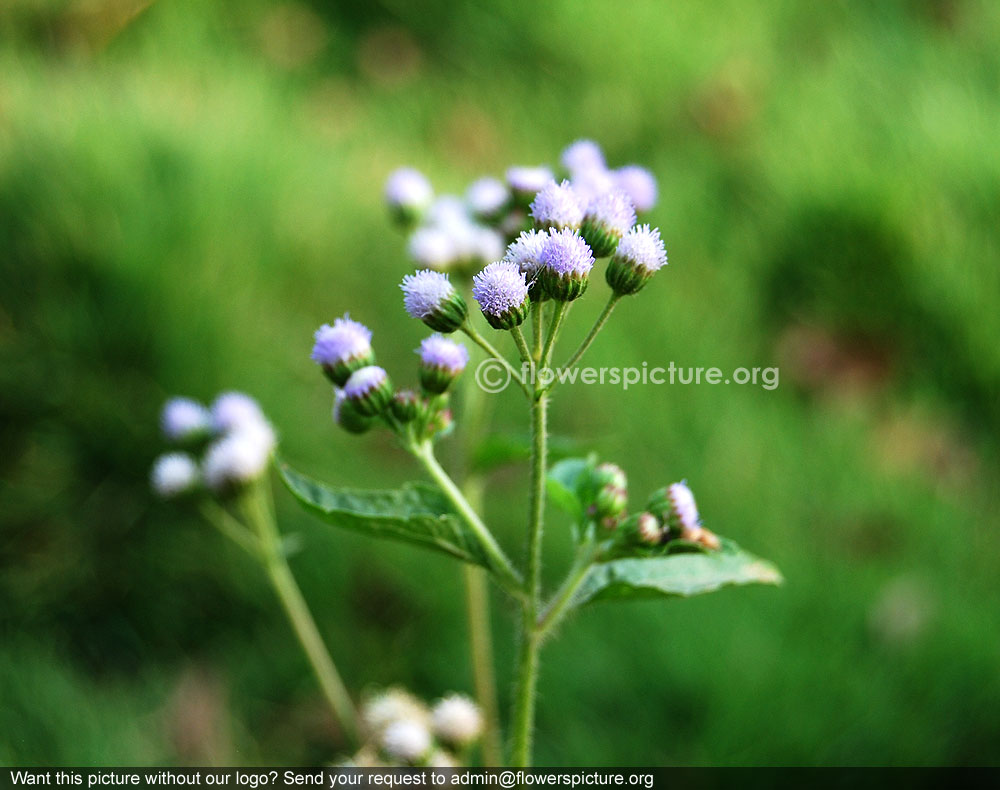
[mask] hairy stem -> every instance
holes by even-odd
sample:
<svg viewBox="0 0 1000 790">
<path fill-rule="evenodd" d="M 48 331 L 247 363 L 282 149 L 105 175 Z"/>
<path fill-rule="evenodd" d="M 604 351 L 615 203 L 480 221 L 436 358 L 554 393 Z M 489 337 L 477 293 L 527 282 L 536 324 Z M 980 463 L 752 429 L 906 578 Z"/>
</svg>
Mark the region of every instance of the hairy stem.
<svg viewBox="0 0 1000 790">
<path fill-rule="evenodd" d="M 540 603 L 541 585 L 543 522 L 545 499 L 545 479 L 547 459 L 547 422 L 548 396 L 541 392 L 532 403 L 532 444 L 529 524 L 527 539 L 527 565 L 526 586 L 528 595 L 523 604 L 520 642 L 514 703 L 511 761 L 515 767 L 528 767 L 531 762 L 538 666 L 538 654 L 540 643 L 535 625 Z M 558 330 L 558 321 L 553 318 L 553 327 Z"/>
<path fill-rule="evenodd" d="M 592 545 L 585 545 L 580 548 L 573 566 L 563 583 L 543 610 L 538 616 L 535 625 L 540 640 L 544 640 L 558 624 L 566 613 L 575 594 L 586 577 L 589 570 L 600 554 L 601 547 Z"/>
<path fill-rule="evenodd" d="M 607 321 L 618 302 L 623 297 L 613 291 L 605 307 L 588 334 L 579 347 L 565 364 L 564 368 L 569 369 L 577 363 L 589 348 Z"/>
<path fill-rule="evenodd" d="M 523 598 L 524 594 L 519 576 L 492 534 L 466 499 L 456 484 L 440 465 L 435 456 L 431 443 L 427 441 L 410 446 L 411 451 L 455 508 L 459 515 L 474 534 L 488 557 L 497 579 L 503 588 L 515 598 Z"/>
<path fill-rule="evenodd" d="M 532 357 L 537 365 L 541 360 L 543 337 L 543 308 L 544 302 L 533 302 L 531 307 L 532 325 Z"/>
<path fill-rule="evenodd" d="M 243 501 L 247 519 L 254 529 L 263 549 L 264 567 L 317 678 L 323 693 L 351 746 L 356 747 L 359 743 L 356 711 L 349 694 L 326 647 L 281 549 L 280 538 L 275 521 L 267 481 L 260 481 L 248 492 Z"/>
<path fill-rule="evenodd" d="M 524 336 L 520 327 L 516 326 L 509 330 L 515 342 L 522 362 L 528 373 L 531 377 L 530 381 L 535 380 L 533 359 L 529 350 Z"/>
<path fill-rule="evenodd" d="M 548 330 L 542 355 L 542 366 L 547 367 L 550 363 L 555 341 L 561 328 L 564 318 L 570 307 L 571 302 L 557 301 L 551 316 Z"/>
<path fill-rule="evenodd" d="M 511 365 L 507 359 L 503 356 L 473 327 L 468 320 L 462 325 L 461 329 L 470 339 L 478 345 L 491 357 L 497 360 L 504 367 L 511 377 L 530 398 L 531 393 L 518 371 Z"/>
</svg>

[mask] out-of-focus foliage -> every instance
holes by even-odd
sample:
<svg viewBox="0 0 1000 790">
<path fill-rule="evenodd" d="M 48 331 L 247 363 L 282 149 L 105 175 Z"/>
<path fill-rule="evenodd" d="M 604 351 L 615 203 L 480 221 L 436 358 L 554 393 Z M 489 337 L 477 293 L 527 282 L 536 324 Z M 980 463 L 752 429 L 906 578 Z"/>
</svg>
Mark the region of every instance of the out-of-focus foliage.
<svg viewBox="0 0 1000 790">
<path fill-rule="evenodd" d="M 160 404 L 172 392 L 204 398 L 231 386 L 257 395 L 281 432 L 283 454 L 299 468 L 340 485 L 392 487 L 419 474 L 388 440 L 339 434 L 329 420 L 330 392 L 308 357 L 312 329 L 347 310 L 373 327 L 378 355 L 399 381 L 411 376 L 422 327 L 404 317 L 396 284 L 409 265 L 380 203 L 383 178 L 400 163 L 420 167 L 445 191 L 514 163 L 554 162 L 562 146 L 581 135 L 601 141 L 612 165 L 641 162 L 658 175 L 662 200 L 649 218 L 661 227 L 672 261 L 637 298 L 627 300 L 587 359 L 592 365 L 781 366 L 781 386 L 565 387 L 553 403 L 555 431 L 622 463 L 636 492 L 687 477 L 708 525 L 775 562 L 787 577 L 785 588 L 730 591 L 695 600 L 588 606 L 562 628 L 543 665 L 537 757 L 541 763 L 996 763 L 1000 756 L 998 457 L 1000 422 L 1000 157 L 1000 8 L 984 0 L 798 3 L 526 2 L 141 2 L 137 0 L 15 0 L 0 7 L 0 732 L 0 760 L 27 763 L 284 762 L 330 760 L 340 746 L 294 640 L 258 570 L 184 509 L 154 502 L 146 486 Z M 306 548 L 292 563 L 344 675 L 354 689 L 403 683 L 425 697 L 470 686 L 459 578 L 449 559 L 317 525 L 279 491 L 280 517 Z M 524 478 L 503 469 L 492 476 L 487 513 L 507 547 L 522 539 Z M 571 315 L 567 335 L 582 334 L 602 305 L 600 277 Z M 510 685 L 509 611 L 496 604 L 501 690 Z M 553 575 L 568 558 L 568 528 L 553 510 L 548 536 Z M 523 433 L 520 401 L 512 393 L 496 398 L 499 430 Z"/>
</svg>

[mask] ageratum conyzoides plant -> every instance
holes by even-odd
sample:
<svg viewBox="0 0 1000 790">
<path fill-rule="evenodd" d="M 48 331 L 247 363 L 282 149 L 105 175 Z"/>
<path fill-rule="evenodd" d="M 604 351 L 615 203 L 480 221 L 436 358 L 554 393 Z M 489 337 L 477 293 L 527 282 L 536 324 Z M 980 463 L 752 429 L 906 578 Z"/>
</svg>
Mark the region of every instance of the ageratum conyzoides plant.
<svg viewBox="0 0 1000 790">
<path fill-rule="evenodd" d="M 169 401 L 162 418 L 165 436 L 181 447 L 157 459 L 152 482 L 160 495 L 189 497 L 212 524 L 263 564 L 358 763 L 415 765 L 454 764 L 480 736 L 483 764 L 531 764 L 539 654 L 557 627 L 575 610 L 598 600 L 692 596 L 730 585 L 781 582 L 777 569 L 704 526 L 690 484 L 670 481 L 631 507 L 626 471 L 592 456 L 550 461 L 549 413 L 561 383 L 552 371 L 577 367 L 618 304 L 640 293 L 668 261 L 660 230 L 639 220 L 657 201 L 657 185 L 651 173 L 635 164 L 611 170 L 595 142 L 578 141 L 563 151 L 561 174 L 544 167 L 510 167 L 505 180 L 481 178 L 463 196 L 437 196 L 425 176 L 408 167 L 391 174 L 385 192 L 392 219 L 408 233 L 408 250 L 418 267 L 401 278 L 404 310 L 430 330 L 419 346 L 412 386 L 400 388 L 377 360 L 371 331 L 355 310 L 316 330 L 311 356 L 332 386 L 334 424 L 353 434 L 389 430 L 427 476 L 397 490 L 354 490 L 315 480 L 279 460 L 275 466 L 288 491 L 311 513 L 333 525 L 447 554 L 463 563 L 476 703 L 452 694 L 431 715 L 398 690 L 363 704 L 360 718 L 286 562 L 289 545 L 277 529 L 266 470 L 275 457 L 276 434 L 253 399 L 235 392 L 219 396 L 210 410 L 187 398 Z M 482 512 L 482 496 L 493 464 L 514 459 L 529 464 L 529 488 L 523 499 L 523 544 L 504 547 Z M 493 670 L 486 579 L 492 580 L 518 613 L 514 692 L 505 717 L 500 715 Z M 522 449 L 514 440 L 499 448 L 489 446 L 488 395 L 466 368 L 487 364 L 514 384 L 502 396 L 522 399 L 531 441 Z M 543 537 L 547 499 L 570 515 L 576 554 L 564 579 L 551 590 L 543 588 Z M 590 330 L 561 358 L 566 318 L 576 300 L 595 296 L 592 281 L 600 266 L 607 286 L 605 307 Z M 438 442 L 450 435 L 455 450 L 445 465 L 438 460 Z M 503 717 L 508 735 L 504 752 L 500 735 Z"/>
</svg>

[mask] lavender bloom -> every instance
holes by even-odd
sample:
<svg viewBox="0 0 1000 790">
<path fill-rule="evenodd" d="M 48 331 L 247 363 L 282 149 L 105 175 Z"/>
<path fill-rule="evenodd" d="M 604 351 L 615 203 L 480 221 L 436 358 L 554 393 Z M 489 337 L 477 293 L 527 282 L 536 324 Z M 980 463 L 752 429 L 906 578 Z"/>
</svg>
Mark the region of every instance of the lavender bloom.
<svg viewBox="0 0 1000 790">
<path fill-rule="evenodd" d="M 404 293 L 404 307 L 410 316 L 421 320 L 433 329 L 447 333 L 453 332 L 464 322 L 467 315 L 467 308 L 464 301 L 449 281 L 447 275 L 429 270 L 421 270 L 414 274 L 405 276 L 400 286 Z"/>
<path fill-rule="evenodd" d="M 554 175 L 550 169 L 544 166 L 534 167 L 515 166 L 510 168 L 506 171 L 506 179 L 514 194 L 517 204 L 522 208 L 526 208 L 536 194 L 548 183 L 554 179 Z"/>
<path fill-rule="evenodd" d="M 624 295 L 634 294 L 642 288 L 655 272 L 667 264 L 667 254 L 658 229 L 651 229 L 648 223 L 634 228 L 624 235 L 618 245 L 606 270 L 606 278 L 608 283 L 617 294 Z"/>
<path fill-rule="evenodd" d="M 458 257 L 453 238 L 445 229 L 438 227 L 424 227 L 416 230 L 410 237 L 408 245 L 408 253 L 415 262 L 422 266 L 438 270 L 446 270 L 452 267 Z"/>
<path fill-rule="evenodd" d="M 212 419 L 210 413 L 203 405 L 189 398 L 177 397 L 171 399 L 165 404 L 161 416 L 161 427 L 165 436 L 169 441 L 178 442 L 185 442 L 205 436 L 211 432 L 212 426 Z"/>
<path fill-rule="evenodd" d="M 550 230 L 548 239 L 542 249 L 540 261 L 539 277 L 543 287 L 552 298 L 561 301 L 571 301 L 582 295 L 588 284 L 590 272 L 594 264 L 594 258 L 591 250 L 584 239 L 571 230 L 566 229 L 560 231 Z"/>
<path fill-rule="evenodd" d="M 439 334 L 435 334 L 423 340 L 417 352 L 421 359 L 419 375 L 421 385 L 426 391 L 436 394 L 443 394 L 464 369 L 469 359 L 469 354 L 465 347 Z"/>
<path fill-rule="evenodd" d="M 613 174 L 618 187 L 628 194 L 638 212 L 645 212 L 654 207 L 657 201 L 658 193 L 656 180 L 648 170 L 637 165 L 630 165 L 617 169 Z"/>
<path fill-rule="evenodd" d="M 476 227 L 473 235 L 472 258 L 480 262 L 494 261 L 500 258 L 504 253 L 505 248 L 503 235 L 489 228 L 481 227 Z"/>
<path fill-rule="evenodd" d="M 528 287 L 525 276 L 516 264 L 505 260 L 489 264 L 481 272 L 474 276 L 472 292 L 488 322 L 496 329 L 509 329 L 522 323 L 529 309 Z"/>
<path fill-rule="evenodd" d="M 466 191 L 466 200 L 473 213 L 480 217 L 489 219 L 498 216 L 508 203 L 511 197 L 510 192 L 504 183 L 494 178 L 484 177 L 472 183 Z"/>
<path fill-rule="evenodd" d="M 630 200 L 624 192 L 616 189 L 606 193 L 590 202 L 581 232 L 591 247 L 595 257 L 605 257 L 614 251 L 623 235 L 627 231 L 635 224 L 636 215 Z"/>
<path fill-rule="evenodd" d="M 464 345 L 455 342 L 439 334 L 435 334 L 423 340 L 417 352 L 420 356 L 422 364 L 429 367 L 441 368 L 456 376 L 463 371 L 469 359 L 469 354 Z"/>
<path fill-rule="evenodd" d="M 571 144 L 563 151 L 561 159 L 562 164 L 571 174 L 575 174 L 593 170 L 605 170 L 606 166 L 603 153 L 597 143 L 591 140 L 581 139 Z"/>
<path fill-rule="evenodd" d="M 352 373 L 344 387 L 345 398 L 360 414 L 370 417 L 376 416 L 388 406 L 393 394 L 392 384 L 387 373 L 383 368 L 372 365 L 360 369 Z"/>
<path fill-rule="evenodd" d="M 151 473 L 151 483 L 154 490 L 160 497 L 169 498 L 182 494 L 195 488 L 200 483 L 200 475 L 198 467 L 194 460 L 188 454 L 176 452 L 162 455 L 155 460 Z"/>
<path fill-rule="evenodd" d="M 593 169 L 574 173 L 571 182 L 574 190 L 584 204 L 588 204 L 616 188 L 616 183 L 612 174 L 604 169 Z"/>
<path fill-rule="evenodd" d="M 671 504 L 672 515 L 677 521 L 682 530 L 686 532 L 697 530 L 700 526 L 700 518 L 693 494 L 685 481 L 669 485 L 668 494 Z"/>
<path fill-rule="evenodd" d="M 407 210 L 422 210 L 429 205 L 433 197 L 433 190 L 427 178 L 420 172 L 412 168 L 405 167 L 396 170 L 388 178 L 385 189 L 385 197 L 391 207 Z"/>
<path fill-rule="evenodd" d="M 218 396 L 212 405 L 211 414 L 213 425 L 216 431 L 220 433 L 229 433 L 245 428 L 253 429 L 262 425 L 267 425 L 266 419 L 256 401 L 248 395 L 238 392 L 228 392 Z"/>
<path fill-rule="evenodd" d="M 536 227 L 543 229 L 554 228 L 560 230 L 568 228 L 573 229 L 579 228 L 584 218 L 585 207 L 569 182 L 565 180 L 558 184 L 551 180 L 535 197 L 530 208 Z"/>
<path fill-rule="evenodd" d="M 259 478 L 264 473 L 275 446 L 275 438 L 270 426 L 263 422 L 258 425 L 245 427 L 227 435 L 216 441 L 209 447 L 203 462 L 203 471 L 205 480 L 209 487 L 218 492 L 225 492 Z"/>
<path fill-rule="evenodd" d="M 372 332 L 365 326 L 352 320 L 346 315 L 335 320 L 333 326 L 324 323 L 315 333 L 315 342 L 311 357 L 337 385 L 342 386 L 353 371 L 375 360 L 370 343 Z"/>
<path fill-rule="evenodd" d="M 540 258 L 542 249 L 548 238 L 548 234 L 533 229 L 520 234 L 507 248 L 504 259 L 518 266 L 519 270 L 530 278 L 535 274 L 540 265 Z"/>
<path fill-rule="evenodd" d="M 447 230 L 451 225 L 467 225 L 471 223 L 471 217 L 464 201 L 456 195 L 447 194 L 439 197 L 431 204 L 427 214 L 427 219 L 430 224 Z"/>
</svg>

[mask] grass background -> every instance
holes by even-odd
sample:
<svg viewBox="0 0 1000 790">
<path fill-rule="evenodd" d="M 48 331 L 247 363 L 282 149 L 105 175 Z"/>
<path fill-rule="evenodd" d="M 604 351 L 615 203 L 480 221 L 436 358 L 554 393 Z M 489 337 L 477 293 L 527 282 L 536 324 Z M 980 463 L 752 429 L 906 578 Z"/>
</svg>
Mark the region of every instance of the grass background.
<svg viewBox="0 0 1000 790">
<path fill-rule="evenodd" d="M 600 141 L 612 166 L 639 161 L 658 175 L 662 198 L 649 218 L 663 230 L 672 264 L 619 312 L 589 356 L 592 364 L 781 365 L 781 387 L 573 387 L 554 401 L 554 429 L 628 469 L 633 499 L 683 476 L 694 486 L 706 524 L 780 564 L 785 588 L 730 590 L 690 601 L 593 606 L 565 624 L 543 658 L 537 751 L 540 764 L 997 764 L 1000 760 L 998 433 L 1000 429 L 1000 156 L 1000 10 L 985 0 L 774 2 L 349 2 L 14 0 L 0 7 L 0 762 L 27 764 L 311 763 L 335 758 L 339 744 L 305 663 L 260 572 L 184 509 L 153 501 L 147 482 L 162 401 L 175 392 L 206 398 L 231 387 L 255 394 L 281 431 L 283 454 L 304 470 L 341 484 L 391 486 L 418 474 L 386 437 L 342 435 L 329 421 L 329 393 L 308 357 L 313 328 L 347 310 L 374 328 L 379 357 L 400 380 L 409 377 L 422 328 L 403 314 L 396 284 L 410 266 L 380 202 L 385 175 L 402 163 L 418 166 L 445 192 L 514 163 L 554 162 L 564 144 L 584 135 Z M 470 688 L 458 568 L 446 559 L 336 531 L 313 522 L 279 491 L 283 529 L 301 534 L 307 548 L 292 563 L 343 674 L 355 690 L 400 683 L 427 697 Z M 524 474 L 506 470 L 491 480 L 487 514 L 507 547 L 520 545 Z M 511 684 L 510 612 L 495 602 L 500 688 Z M 600 278 L 570 318 L 567 334 L 581 336 L 603 303 Z M 546 545 L 553 579 L 568 558 L 568 530 L 554 513 Z M 497 431 L 525 430 L 517 397 L 498 398 Z"/>
</svg>

